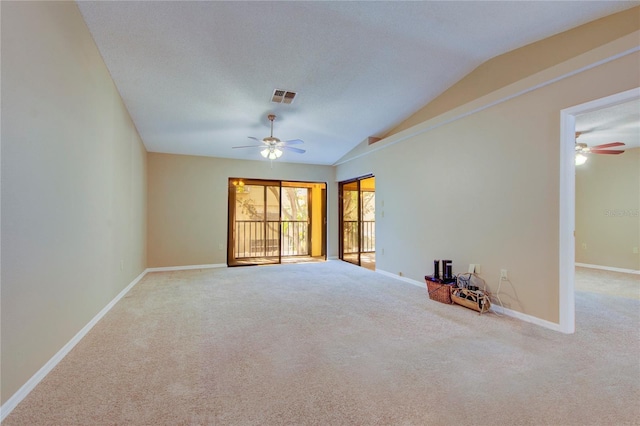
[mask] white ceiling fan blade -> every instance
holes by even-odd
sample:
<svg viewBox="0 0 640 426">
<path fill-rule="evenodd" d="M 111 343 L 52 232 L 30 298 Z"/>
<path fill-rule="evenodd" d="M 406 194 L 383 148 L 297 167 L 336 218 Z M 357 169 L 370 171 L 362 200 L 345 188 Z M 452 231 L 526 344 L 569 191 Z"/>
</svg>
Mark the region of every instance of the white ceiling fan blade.
<svg viewBox="0 0 640 426">
<path fill-rule="evenodd" d="M 292 139 L 294 140 L 289 140 L 285 141 L 286 146 L 287 145 L 291 145 L 302 144 L 304 143 L 302 140 L 298 139 Z"/>
<path fill-rule="evenodd" d="M 269 144 L 267 143 L 262 140 L 255 137 L 249 136 L 248 138 L 264 144 L 268 144 L 267 145 Z"/>
<path fill-rule="evenodd" d="M 262 148 L 265 146 L 263 145 L 251 145 L 247 146 L 236 146 L 232 147 L 233 149 L 240 148 L 247 148 L 258 147 Z"/>
<path fill-rule="evenodd" d="M 291 151 L 298 153 L 303 153 L 307 152 L 303 149 L 287 146 L 286 145 L 279 148 Z"/>
</svg>

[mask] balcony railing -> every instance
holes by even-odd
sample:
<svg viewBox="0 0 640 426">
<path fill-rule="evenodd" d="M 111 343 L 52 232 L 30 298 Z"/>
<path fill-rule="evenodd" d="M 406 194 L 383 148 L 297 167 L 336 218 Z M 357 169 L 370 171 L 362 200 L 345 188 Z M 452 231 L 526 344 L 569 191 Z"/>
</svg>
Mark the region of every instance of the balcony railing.
<svg viewBox="0 0 640 426">
<path fill-rule="evenodd" d="M 358 253 L 358 221 L 345 221 L 343 223 L 343 250 L 345 254 Z M 361 253 L 375 252 L 375 221 L 362 221 L 361 224 L 362 233 L 361 244 Z"/>
<path fill-rule="evenodd" d="M 236 222 L 235 231 L 235 258 L 266 257 L 274 257 L 278 256 L 279 244 L 281 244 L 281 256 L 309 255 L 308 221 L 253 221 L 241 220 Z"/>
</svg>

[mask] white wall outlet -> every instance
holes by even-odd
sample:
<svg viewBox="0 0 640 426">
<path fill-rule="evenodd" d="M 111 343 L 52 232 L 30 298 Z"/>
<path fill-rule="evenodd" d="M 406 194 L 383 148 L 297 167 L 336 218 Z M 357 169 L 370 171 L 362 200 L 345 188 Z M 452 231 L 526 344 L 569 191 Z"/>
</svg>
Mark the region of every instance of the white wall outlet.
<svg viewBox="0 0 640 426">
<path fill-rule="evenodd" d="M 500 272 L 500 278 L 504 280 L 507 280 L 508 278 L 508 273 L 507 269 L 501 269 Z"/>
<path fill-rule="evenodd" d="M 468 273 L 474 273 L 475 271 L 475 269 L 476 265 L 474 264 L 469 264 Z"/>
<path fill-rule="evenodd" d="M 224 244 L 222 243 L 221 243 L 218 245 L 218 249 L 221 250 L 225 249 L 224 248 Z"/>
<path fill-rule="evenodd" d="M 639 254 L 639 248 L 637 247 L 633 247 L 632 251 L 634 255 L 635 254 Z"/>
<path fill-rule="evenodd" d="M 481 265 L 479 264 L 474 264 L 475 268 L 475 272 L 476 274 L 480 274 L 481 272 Z"/>
</svg>

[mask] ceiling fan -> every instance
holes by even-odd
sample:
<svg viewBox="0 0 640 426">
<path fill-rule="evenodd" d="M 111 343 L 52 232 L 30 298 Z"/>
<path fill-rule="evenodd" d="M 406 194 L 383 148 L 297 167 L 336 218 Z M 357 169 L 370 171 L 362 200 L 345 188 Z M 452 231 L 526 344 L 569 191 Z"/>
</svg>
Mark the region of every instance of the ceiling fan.
<svg viewBox="0 0 640 426">
<path fill-rule="evenodd" d="M 625 152 L 624 150 L 607 149 L 610 148 L 618 147 L 626 145 L 622 142 L 613 142 L 605 144 L 597 145 L 592 147 L 588 147 L 586 143 L 582 143 L 577 141 L 578 137 L 583 133 L 581 132 L 576 132 L 576 136 L 575 153 L 576 151 L 575 164 L 580 165 L 584 164 L 588 160 L 586 155 L 591 154 L 610 154 L 614 155 L 621 154 Z"/>
<path fill-rule="evenodd" d="M 301 154 L 307 152 L 303 149 L 290 146 L 304 143 L 302 140 L 298 139 L 283 141 L 273 136 L 273 122 L 276 117 L 274 114 L 269 114 L 268 118 L 271 123 L 271 132 L 270 136 L 260 140 L 254 137 L 248 137 L 251 139 L 262 143 L 259 145 L 237 146 L 233 147 L 234 149 L 239 148 L 262 148 L 261 155 L 265 158 L 272 160 L 279 158 L 283 153 L 283 149 Z"/>
</svg>

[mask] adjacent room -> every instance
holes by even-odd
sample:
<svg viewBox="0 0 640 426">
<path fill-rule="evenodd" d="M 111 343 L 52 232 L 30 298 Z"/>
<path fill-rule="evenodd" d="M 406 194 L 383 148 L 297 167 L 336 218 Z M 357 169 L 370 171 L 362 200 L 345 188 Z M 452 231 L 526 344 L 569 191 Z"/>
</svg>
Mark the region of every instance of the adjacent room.
<svg viewBox="0 0 640 426">
<path fill-rule="evenodd" d="M 586 425 L 637 424 L 640 368 L 640 106 L 640 4 L 633 1 L 553 2 L 98 2 L 1 1 L 0 259 L 1 425 L 191 424 L 196 425 L 362 424 L 461 425 L 522 424 Z M 434 273 L 434 259 L 449 259 L 452 274 L 472 273 L 492 304 L 487 313 L 437 301 L 427 290 L 425 278 Z"/>
</svg>

